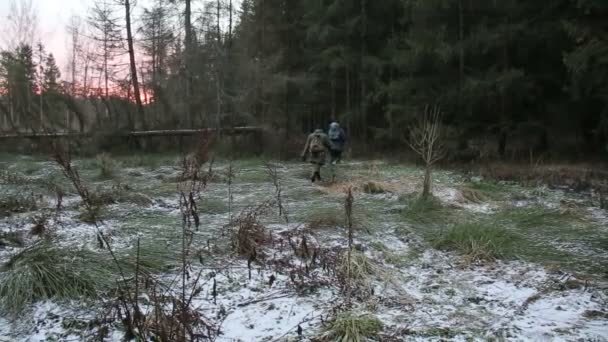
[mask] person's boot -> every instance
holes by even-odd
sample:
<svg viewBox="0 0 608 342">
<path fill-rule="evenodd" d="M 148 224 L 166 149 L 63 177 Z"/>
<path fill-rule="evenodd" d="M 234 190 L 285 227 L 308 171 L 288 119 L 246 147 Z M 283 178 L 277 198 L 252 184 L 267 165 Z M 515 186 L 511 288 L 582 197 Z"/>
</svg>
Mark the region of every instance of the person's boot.
<svg viewBox="0 0 608 342">
<path fill-rule="evenodd" d="M 315 172 L 315 176 L 317 181 L 321 181 L 322 180 L 321 177 L 320 172 Z"/>
<path fill-rule="evenodd" d="M 314 183 L 316 179 L 316 172 L 313 172 L 312 176 L 311 177 L 311 182 Z"/>
</svg>

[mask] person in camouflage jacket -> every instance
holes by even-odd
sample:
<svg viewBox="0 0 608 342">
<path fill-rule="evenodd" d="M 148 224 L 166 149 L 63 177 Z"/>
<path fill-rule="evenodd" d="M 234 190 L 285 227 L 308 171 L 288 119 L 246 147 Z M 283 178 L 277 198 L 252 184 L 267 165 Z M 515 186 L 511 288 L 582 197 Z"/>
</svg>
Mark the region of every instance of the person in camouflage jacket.
<svg viewBox="0 0 608 342">
<path fill-rule="evenodd" d="M 308 136 L 304 149 L 301 155 L 302 160 L 304 161 L 308 160 L 313 166 L 313 170 L 310 182 L 321 181 L 321 177 L 320 173 L 321 167 L 325 164 L 327 151 L 331 149 L 331 144 L 327 135 L 323 131 L 322 129 L 317 129 Z"/>
</svg>

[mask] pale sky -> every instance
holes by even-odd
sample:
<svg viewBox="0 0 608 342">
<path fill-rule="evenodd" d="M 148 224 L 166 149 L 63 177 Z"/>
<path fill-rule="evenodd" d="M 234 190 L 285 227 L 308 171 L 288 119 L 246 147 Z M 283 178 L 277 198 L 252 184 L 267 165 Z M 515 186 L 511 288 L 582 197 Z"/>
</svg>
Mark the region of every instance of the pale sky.
<svg viewBox="0 0 608 342">
<path fill-rule="evenodd" d="M 34 45 L 40 40 L 46 48 L 47 52 L 53 53 L 62 72 L 65 76 L 69 59 L 70 49 L 69 36 L 66 30 L 71 18 L 75 15 L 80 16 L 83 22 L 86 21 L 88 9 L 93 6 L 96 0 L 31 0 L 38 17 L 38 22 L 35 23 L 36 29 L 36 38 Z M 9 7 L 10 0 L 0 0 L 0 48 L 4 48 L 7 40 L 1 35 L 6 35 L 4 24 L 9 13 Z M 137 5 L 133 11 L 135 31 L 137 26 L 137 18 L 143 6 L 149 4 L 149 0 L 137 0 L 133 2 Z M 193 11 L 200 10 L 203 4 L 214 0 L 193 0 Z M 233 0 L 234 15 L 238 16 L 236 13 L 240 6 L 241 0 Z M 118 16 L 123 15 L 124 12 L 118 6 L 117 11 Z"/>
<path fill-rule="evenodd" d="M 69 52 L 67 47 L 68 39 L 66 28 L 68 26 L 69 20 L 73 14 L 84 16 L 88 7 L 95 1 L 93 0 L 33 0 L 33 4 L 38 14 L 37 33 L 37 37 L 45 46 L 48 52 L 52 52 L 56 57 L 61 68 L 65 71 L 65 66 L 68 59 Z M 0 27 L 9 14 L 9 0 L 0 0 Z M 1 31 L 5 35 L 3 27 Z M 2 46 L 5 42 L 1 42 Z"/>
</svg>

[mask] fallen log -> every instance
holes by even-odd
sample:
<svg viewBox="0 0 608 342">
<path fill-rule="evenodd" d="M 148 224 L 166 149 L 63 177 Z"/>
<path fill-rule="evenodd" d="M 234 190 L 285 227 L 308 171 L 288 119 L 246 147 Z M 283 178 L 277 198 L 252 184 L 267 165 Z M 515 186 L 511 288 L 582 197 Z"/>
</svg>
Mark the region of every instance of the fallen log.
<svg viewBox="0 0 608 342">
<path fill-rule="evenodd" d="M 43 138 L 54 138 L 77 137 L 88 137 L 97 135 L 106 136 L 126 137 L 130 136 L 135 137 L 158 136 L 189 136 L 198 135 L 204 133 L 214 133 L 218 132 L 223 135 L 233 135 L 257 133 L 262 132 L 264 128 L 258 127 L 248 126 L 246 127 L 222 128 L 218 130 L 217 128 L 189 129 L 160 130 L 109 132 L 106 133 L 102 132 L 91 133 L 93 132 L 86 132 L 82 133 L 78 132 L 48 132 L 44 133 L 30 132 L 21 132 L 0 134 L 0 139 Z"/>
</svg>

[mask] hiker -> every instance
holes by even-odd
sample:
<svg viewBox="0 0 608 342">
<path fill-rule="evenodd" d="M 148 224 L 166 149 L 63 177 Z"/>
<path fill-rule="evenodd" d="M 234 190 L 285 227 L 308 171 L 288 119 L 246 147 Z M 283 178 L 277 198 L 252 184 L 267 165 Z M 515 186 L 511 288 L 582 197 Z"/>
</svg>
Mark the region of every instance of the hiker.
<svg viewBox="0 0 608 342">
<path fill-rule="evenodd" d="M 342 154 L 346 140 L 345 133 L 338 123 L 334 121 L 330 125 L 328 133 L 328 138 L 329 136 L 331 146 L 330 150 L 331 164 L 338 164 L 341 160 Z"/>
<path fill-rule="evenodd" d="M 326 154 L 326 150 L 331 149 L 331 144 L 327 135 L 323 131 L 322 129 L 317 129 L 308 136 L 304 149 L 301 155 L 302 161 L 306 161 L 307 157 L 311 164 L 313 164 L 313 170 L 310 182 L 321 181 L 320 169 L 325 164 Z"/>
</svg>

